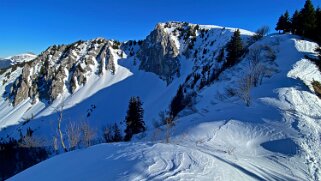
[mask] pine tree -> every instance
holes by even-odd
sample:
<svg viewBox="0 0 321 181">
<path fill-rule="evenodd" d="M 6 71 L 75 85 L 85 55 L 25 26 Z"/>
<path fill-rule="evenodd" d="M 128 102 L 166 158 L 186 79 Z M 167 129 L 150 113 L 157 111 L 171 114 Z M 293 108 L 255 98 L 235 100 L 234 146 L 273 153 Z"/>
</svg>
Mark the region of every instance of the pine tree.
<svg viewBox="0 0 321 181">
<path fill-rule="evenodd" d="M 315 50 L 318 52 L 318 58 L 320 63 L 321 61 L 321 47 L 320 47 Z"/>
<path fill-rule="evenodd" d="M 185 108 L 184 101 L 184 96 L 183 87 L 184 86 L 180 85 L 177 92 L 170 105 L 170 113 L 173 118 L 177 116 L 177 114 Z"/>
<path fill-rule="evenodd" d="M 236 31 L 235 31 L 231 39 L 227 45 L 227 49 L 226 47 L 227 53 L 227 59 L 226 57 L 227 63 L 226 61 L 226 66 L 229 67 L 233 66 L 242 55 L 244 51 L 243 49 L 242 40 L 241 38 L 239 29 Z"/>
<path fill-rule="evenodd" d="M 301 17 L 302 23 L 302 35 L 308 38 L 313 38 L 313 31 L 315 30 L 316 20 L 316 15 L 314 7 L 311 1 L 312 0 L 306 0 L 304 7 L 301 11 L 300 13 L 302 18 Z"/>
<path fill-rule="evenodd" d="M 284 15 L 284 27 L 283 31 L 286 32 L 290 32 L 291 30 L 291 23 L 289 15 L 289 13 L 287 10 Z"/>
<path fill-rule="evenodd" d="M 142 107 L 142 103 L 139 97 L 131 97 L 130 102 L 129 100 L 129 105 L 126 117 L 126 126 L 127 126 L 125 130 L 126 135 L 125 136 L 125 141 L 127 141 L 131 140 L 132 136 L 135 134 L 137 134 L 146 130 L 144 121 L 143 120 L 143 115 L 144 111 Z"/>
<path fill-rule="evenodd" d="M 218 62 L 222 62 L 224 60 L 225 52 L 224 48 L 223 47 L 220 51 L 218 56 L 217 59 Z"/>
<path fill-rule="evenodd" d="M 293 15 L 291 19 L 291 32 L 294 34 L 301 35 L 302 33 L 302 25 L 301 16 L 299 12 L 299 11 L 296 10 Z"/>
<path fill-rule="evenodd" d="M 281 15 L 278 20 L 275 30 L 279 32 L 280 35 L 280 31 L 283 30 L 284 24 L 283 26 L 284 22 L 284 17 L 285 16 Z"/>
<path fill-rule="evenodd" d="M 116 122 L 113 126 L 113 136 L 112 140 L 115 142 L 123 141 L 122 140 L 122 136 L 119 128 Z"/>
<path fill-rule="evenodd" d="M 321 9 L 318 7 L 316 11 L 316 26 L 314 31 L 315 39 L 319 44 L 320 46 L 321 44 Z"/>
<path fill-rule="evenodd" d="M 286 11 L 279 19 L 277 23 L 277 25 L 275 29 L 280 32 L 281 30 L 285 33 L 286 32 L 290 32 L 291 28 L 291 22 L 290 20 L 288 11 Z"/>
</svg>

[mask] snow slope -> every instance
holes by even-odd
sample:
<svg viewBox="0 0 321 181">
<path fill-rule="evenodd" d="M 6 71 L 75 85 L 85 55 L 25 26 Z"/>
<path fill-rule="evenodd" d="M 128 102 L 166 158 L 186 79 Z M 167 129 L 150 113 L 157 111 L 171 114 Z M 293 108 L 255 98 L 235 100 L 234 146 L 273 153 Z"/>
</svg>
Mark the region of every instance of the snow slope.
<svg viewBox="0 0 321 181">
<path fill-rule="evenodd" d="M 227 88 L 236 86 L 240 79 L 248 70 L 248 63 L 247 56 L 236 66 L 223 72 L 218 80 L 200 91 L 192 108 L 184 110 L 172 129 L 171 143 L 164 143 L 165 128 L 151 128 L 144 134 L 138 136 L 135 142 L 131 143 L 104 144 L 93 146 L 87 149 L 78 150 L 54 157 L 20 173 L 8 180 L 23 180 L 27 178 L 34 180 L 173 180 L 321 180 L 321 174 L 321 121 L 321 101 L 314 93 L 310 83 L 314 80 L 321 81 L 321 76 L 316 66 L 303 56 L 308 55 L 313 55 L 316 44 L 290 35 L 275 35 L 266 37 L 253 45 L 249 49 L 259 45 L 269 45 L 276 54 L 276 60 L 272 63 L 266 63 L 267 68 L 275 70 L 271 76 L 263 78 L 263 84 L 251 90 L 251 104 L 248 108 L 237 96 L 229 96 L 226 92 Z M 150 109 L 149 104 L 153 106 L 157 101 L 163 101 L 161 96 L 167 97 L 165 85 L 156 88 L 163 87 L 158 95 L 152 98 L 157 100 L 148 103 L 145 107 L 147 113 Z M 133 79 L 143 73 L 131 69 Z M 147 79 L 146 83 L 153 83 L 156 79 Z M 147 100 L 148 95 L 142 93 L 143 100 Z M 108 94 L 108 89 L 105 90 L 104 95 Z"/>
</svg>

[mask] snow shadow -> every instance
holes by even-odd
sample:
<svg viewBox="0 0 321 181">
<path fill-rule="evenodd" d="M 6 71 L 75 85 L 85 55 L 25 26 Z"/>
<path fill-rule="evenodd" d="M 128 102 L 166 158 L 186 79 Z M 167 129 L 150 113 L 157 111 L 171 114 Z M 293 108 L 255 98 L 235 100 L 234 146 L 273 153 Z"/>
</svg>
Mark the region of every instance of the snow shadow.
<svg viewBox="0 0 321 181">
<path fill-rule="evenodd" d="M 284 138 L 286 139 L 275 140 L 262 143 L 261 145 L 263 148 L 272 152 L 280 153 L 285 155 L 292 156 L 293 156 L 298 153 L 299 148 L 297 144 L 291 139 L 289 138 Z"/>
</svg>

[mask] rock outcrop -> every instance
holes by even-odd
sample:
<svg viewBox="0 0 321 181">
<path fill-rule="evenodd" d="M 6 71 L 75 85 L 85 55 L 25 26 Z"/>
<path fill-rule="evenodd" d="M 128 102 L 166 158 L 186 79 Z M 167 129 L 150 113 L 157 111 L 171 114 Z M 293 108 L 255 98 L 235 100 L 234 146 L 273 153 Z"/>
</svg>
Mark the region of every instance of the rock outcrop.
<svg viewBox="0 0 321 181">
<path fill-rule="evenodd" d="M 179 53 L 179 49 L 170 35 L 165 30 L 164 24 L 158 24 L 154 30 L 151 33 L 143 42 L 140 50 L 138 53 L 138 58 L 141 60 L 140 69 L 148 72 L 152 72 L 160 76 L 160 77 L 168 82 L 171 82 L 174 76 L 179 73 L 180 63 L 178 57 Z"/>
<path fill-rule="evenodd" d="M 115 57 L 112 51 L 116 51 L 111 47 L 114 45 L 114 41 L 107 40 L 102 38 L 98 38 L 93 40 L 84 42 L 83 40 L 69 45 L 55 45 L 50 47 L 33 60 L 25 64 L 22 70 L 22 74 L 14 82 L 11 88 L 10 95 L 14 106 L 15 106 L 27 98 L 51 101 L 55 100 L 60 95 L 65 91 L 68 91 L 73 94 L 77 89 L 79 87 L 87 83 L 87 77 L 93 74 L 102 75 L 104 71 L 110 71 L 113 75 L 115 72 Z M 93 70 L 97 68 L 97 72 Z"/>
</svg>

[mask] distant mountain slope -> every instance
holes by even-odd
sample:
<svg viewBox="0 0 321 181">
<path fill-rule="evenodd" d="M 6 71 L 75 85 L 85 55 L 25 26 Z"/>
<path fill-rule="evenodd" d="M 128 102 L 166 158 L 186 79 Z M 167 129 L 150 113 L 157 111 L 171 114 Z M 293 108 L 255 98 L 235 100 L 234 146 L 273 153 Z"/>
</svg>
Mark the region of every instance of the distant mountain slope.
<svg viewBox="0 0 321 181">
<path fill-rule="evenodd" d="M 36 58 L 37 56 L 31 53 L 24 53 L 26 54 L 21 54 L 13 56 L 12 56 L 5 58 L 1 59 L 0 57 L 0 69 L 8 68 L 9 66 L 17 64 L 24 62 L 27 62 L 32 60 Z"/>
</svg>

